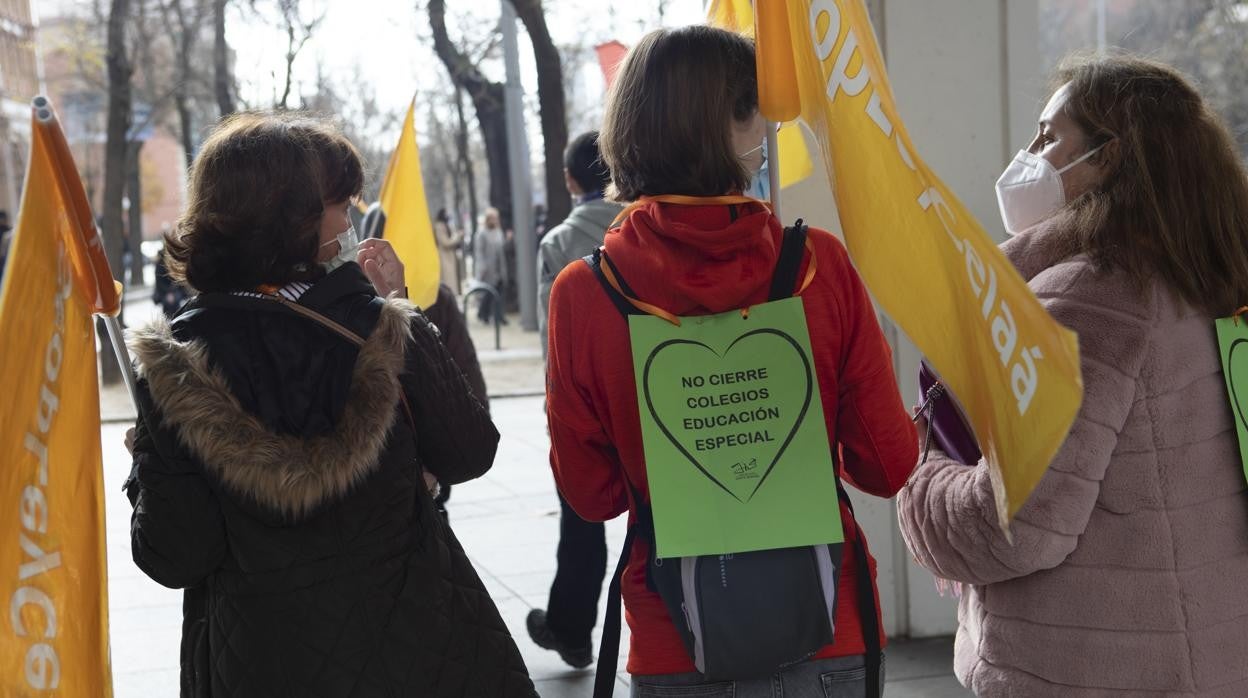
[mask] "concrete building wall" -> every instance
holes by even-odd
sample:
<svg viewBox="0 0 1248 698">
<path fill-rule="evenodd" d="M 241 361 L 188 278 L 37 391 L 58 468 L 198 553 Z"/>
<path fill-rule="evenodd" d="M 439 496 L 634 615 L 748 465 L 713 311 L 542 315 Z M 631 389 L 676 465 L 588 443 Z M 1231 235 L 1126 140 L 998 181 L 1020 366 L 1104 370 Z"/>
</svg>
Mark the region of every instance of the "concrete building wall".
<svg viewBox="0 0 1248 698">
<path fill-rule="evenodd" d="M 1016 152 L 1030 141 L 1042 101 L 1045 78 L 1040 72 L 1037 0 L 867 0 L 899 110 L 920 156 L 961 199 L 989 233 L 1000 240 L 1004 234 L 997 208 L 993 183 Z M 914 564 L 897 530 L 894 502 L 855 496 L 855 504 L 879 566 L 878 577 L 886 628 L 890 635 L 930 636 L 948 634 L 956 629 L 956 599 L 939 597 L 931 574 Z M 815 176 L 784 191 L 782 213 L 787 223 L 798 217 L 839 233 L 839 222 L 822 161 L 818 161 Z M 894 362 L 906 405 L 918 404 L 917 369 L 920 356 L 915 346 L 882 314 L 882 324 L 895 351 Z M 819 158 L 812 142 L 809 150 Z"/>
<path fill-rule="evenodd" d="M 180 141 L 165 129 L 161 128 L 155 131 L 150 139 L 144 143 L 141 153 L 141 164 L 140 175 L 142 179 L 143 198 L 142 205 L 143 212 L 144 240 L 159 239 L 163 223 L 173 224 L 181 213 L 185 196 L 187 170 L 184 162 L 185 158 Z"/>
</svg>

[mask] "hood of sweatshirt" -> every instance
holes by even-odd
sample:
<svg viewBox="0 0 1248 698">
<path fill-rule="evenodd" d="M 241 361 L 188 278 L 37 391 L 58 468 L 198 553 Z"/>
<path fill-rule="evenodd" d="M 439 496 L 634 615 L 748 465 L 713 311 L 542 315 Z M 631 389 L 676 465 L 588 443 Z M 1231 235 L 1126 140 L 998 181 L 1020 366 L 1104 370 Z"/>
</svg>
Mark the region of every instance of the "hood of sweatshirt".
<svg viewBox="0 0 1248 698">
<path fill-rule="evenodd" d="M 690 205 L 650 202 L 631 211 L 618 227 L 608 232 L 604 244 L 608 257 L 639 299 L 680 316 L 723 312 L 766 300 L 783 233 L 783 226 L 761 203 Z"/>
</svg>

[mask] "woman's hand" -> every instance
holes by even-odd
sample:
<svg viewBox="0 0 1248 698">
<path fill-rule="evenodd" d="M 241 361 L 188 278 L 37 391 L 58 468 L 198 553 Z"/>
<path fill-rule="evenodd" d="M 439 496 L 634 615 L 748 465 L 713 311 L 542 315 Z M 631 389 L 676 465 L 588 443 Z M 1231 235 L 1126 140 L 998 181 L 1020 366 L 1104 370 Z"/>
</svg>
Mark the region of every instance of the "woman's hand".
<svg viewBox="0 0 1248 698">
<path fill-rule="evenodd" d="M 133 458 L 136 433 L 136 427 L 131 427 L 127 430 L 124 441 L 125 445 L 132 458 Z"/>
<path fill-rule="evenodd" d="M 360 242 L 357 260 L 368 278 L 372 283 L 380 296 L 385 297 L 396 291 L 404 298 L 406 294 L 404 266 L 388 241 L 375 238 L 371 238 Z"/>
</svg>

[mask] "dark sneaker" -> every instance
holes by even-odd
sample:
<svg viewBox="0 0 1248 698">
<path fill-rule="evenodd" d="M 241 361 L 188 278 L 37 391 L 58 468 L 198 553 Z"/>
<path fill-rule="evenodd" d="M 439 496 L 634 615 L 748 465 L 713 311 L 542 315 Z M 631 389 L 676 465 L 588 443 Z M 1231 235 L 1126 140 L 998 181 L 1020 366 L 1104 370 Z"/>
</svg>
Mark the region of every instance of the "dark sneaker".
<svg viewBox="0 0 1248 698">
<path fill-rule="evenodd" d="M 582 669 L 590 666 L 594 661 L 592 646 L 571 647 L 557 639 L 547 624 L 546 611 L 539 609 L 534 609 L 528 615 L 526 621 L 527 630 L 532 640 L 541 648 L 558 652 L 563 661 L 575 668 Z"/>
</svg>

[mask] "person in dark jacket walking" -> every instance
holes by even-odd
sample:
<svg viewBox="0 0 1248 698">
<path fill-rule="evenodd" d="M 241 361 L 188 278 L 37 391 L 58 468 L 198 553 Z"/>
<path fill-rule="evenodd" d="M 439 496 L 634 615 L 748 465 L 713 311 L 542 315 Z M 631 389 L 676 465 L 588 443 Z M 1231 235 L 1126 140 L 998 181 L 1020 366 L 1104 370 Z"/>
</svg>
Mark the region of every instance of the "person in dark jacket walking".
<svg viewBox="0 0 1248 698">
<path fill-rule="evenodd" d="M 185 288 L 171 277 L 163 253 L 157 256 L 155 272 L 155 284 L 153 289 L 152 300 L 162 311 L 166 318 L 172 318 L 186 301 L 187 295 Z M 165 235 L 169 230 L 166 223 Z"/>
<path fill-rule="evenodd" d="M 437 329 L 442 340 L 458 369 L 464 373 L 474 396 L 488 411 L 489 405 L 487 389 L 473 341 L 468 331 L 466 319 L 459 308 L 455 294 L 449 286 L 440 283 L 438 294 L 434 304 L 425 310 L 426 315 Z M 434 502 L 445 519 L 448 514 L 446 506 L 451 494 L 451 485 L 442 482 Z"/>
<path fill-rule="evenodd" d="M 130 337 L 139 373 L 141 410 L 133 441 L 134 467 L 125 487 L 133 505 L 132 547 L 135 563 L 156 582 L 186 591 L 182 649 L 182 696 L 319 696 L 536 696 L 525 665 L 496 607 L 455 537 L 435 511 L 430 484 L 462 482 L 480 476 L 491 466 L 499 435 L 427 319 L 403 299 L 378 297 L 379 286 L 402 277 L 402 266 L 383 240 L 357 245 L 346 208 L 362 186 L 362 166 L 355 148 L 328 124 L 300 114 L 246 113 L 228 118 L 206 141 L 193 167 L 188 210 L 165 242 L 171 275 L 200 293 L 170 323 L 160 319 Z"/>
<path fill-rule="evenodd" d="M 559 495 L 561 511 L 556 574 L 551 586 L 546 609 L 533 609 L 525 621 L 530 637 L 541 647 L 558 652 L 564 661 L 576 668 L 586 668 L 593 660 L 591 633 L 596 623 L 598 604 L 606 571 L 607 555 L 604 523 L 584 521 L 570 506 L 563 496 Z M 592 130 L 573 139 L 565 153 L 565 180 L 567 188 L 577 204 L 565 220 L 546 234 L 540 242 L 537 264 L 539 323 L 544 359 L 547 347 L 547 314 L 551 288 L 558 274 L 567 266 L 594 252 L 602 244 L 608 228 L 622 209 L 620 205 L 603 197 L 611 178 L 598 148 L 598 132 Z"/>
</svg>

